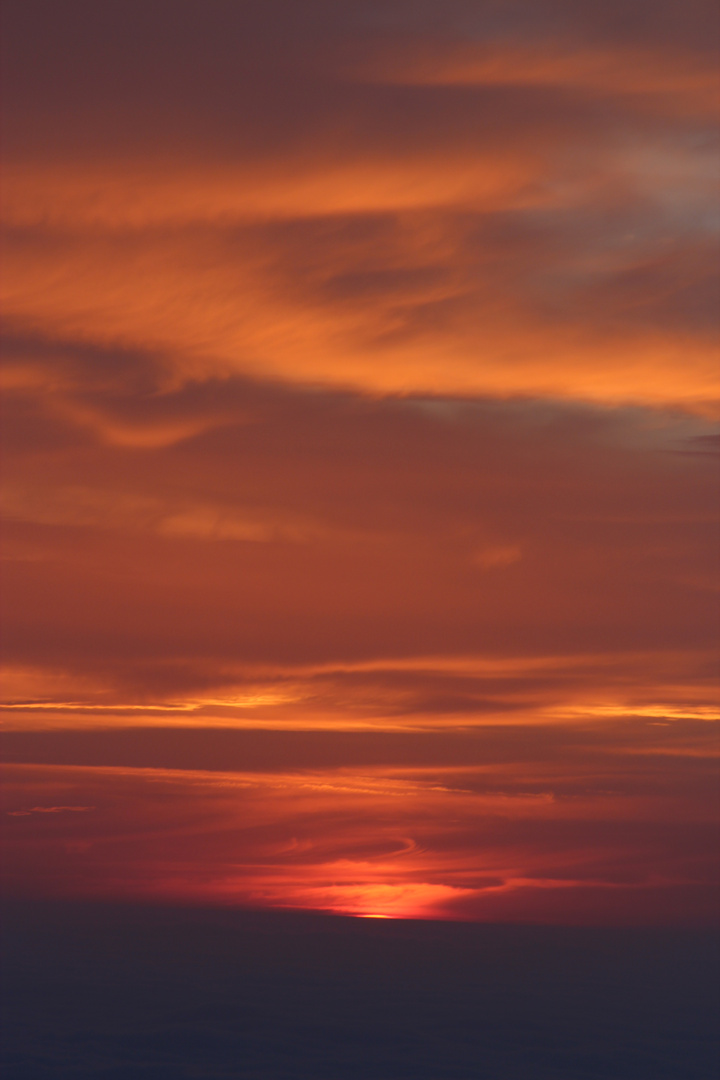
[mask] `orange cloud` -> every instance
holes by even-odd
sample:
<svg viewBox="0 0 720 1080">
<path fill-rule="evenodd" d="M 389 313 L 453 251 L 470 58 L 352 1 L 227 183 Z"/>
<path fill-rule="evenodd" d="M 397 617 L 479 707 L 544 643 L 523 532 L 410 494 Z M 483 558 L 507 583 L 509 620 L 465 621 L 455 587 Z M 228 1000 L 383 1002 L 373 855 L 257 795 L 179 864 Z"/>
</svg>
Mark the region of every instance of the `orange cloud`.
<svg viewBox="0 0 720 1080">
<path fill-rule="evenodd" d="M 701 413 L 717 409 L 715 172 L 707 111 L 714 84 L 714 64 L 701 39 L 678 28 L 639 35 L 588 32 L 592 17 L 549 18 L 544 33 L 528 32 L 521 18 L 502 31 L 478 15 L 465 30 L 449 16 L 447 35 L 429 32 L 421 16 L 410 18 L 404 36 L 378 30 L 359 35 L 352 15 L 333 17 L 317 41 L 310 33 L 301 56 L 266 37 L 265 16 L 256 10 L 242 14 L 215 11 L 233 48 L 215 45 L 215 62 L 187 57 L 179 40 L 154 55 L 147 38 L 134 44 L 133 76 L 125 72 L 126 35 L 90 22 L 74 49 L 103 48 L 108 76 L 80 63 L 44 96 L 12 59 L 16 107 L 9 113 L 5 176 L 5 312 L 21 329 L 90 346 L 161 351 L 176 382 L 244 374 L 379 393 L 538 395 L 617 403 L 678 404 Z M 197 429 L 175 420 L 153 430 L 99 422 L 93 410 L 75 401 L 74 419 L 128 445 L 190 437 Z M 57 63 L 68 28 L 25 25 L 17 14 L 19 41 L 41 51 L 49 73 Z M 184 56 L 182 82 L 173 63 L 174 47 Z"/>
<path fill-rule="evenodd" d="M 674 47 L 666 42 L 653 47 L 624 44 L 600 44 L 573 42 L 567 38 L 523 43 L 506 39 L 492 42 L 441 41 L 417 43 L 404 57 L 398 48 L 374 57 L 358 69 L 358 76 L 407 85 L 454 85 L 525 86 L 572 89 L 580 93 L 596 93 L 604 98 L 632 96 L 634 107 L 656 109 L 664 113 L 715 114 L 719 104 L 716 75 L 711 56 L 690 48 Z"/>
</svg>

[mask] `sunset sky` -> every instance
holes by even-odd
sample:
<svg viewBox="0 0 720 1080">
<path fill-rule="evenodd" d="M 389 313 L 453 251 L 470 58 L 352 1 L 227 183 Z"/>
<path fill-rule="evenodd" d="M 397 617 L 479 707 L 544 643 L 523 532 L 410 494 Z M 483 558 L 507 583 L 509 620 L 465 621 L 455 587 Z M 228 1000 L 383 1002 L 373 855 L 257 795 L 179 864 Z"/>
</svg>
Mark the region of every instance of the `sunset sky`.
<svg viewBox="0 0 720 1080">
<path fill-rule="evenodd" d="M 58 0 L 5 0 L 4 123 L 3 706 L 5 889 L 12 897 L 143 900 L 395 917 L 572 924 L 705 924 L 717 917 L 718 535 L 717 12 L 709 0 Z"/>
</svg>

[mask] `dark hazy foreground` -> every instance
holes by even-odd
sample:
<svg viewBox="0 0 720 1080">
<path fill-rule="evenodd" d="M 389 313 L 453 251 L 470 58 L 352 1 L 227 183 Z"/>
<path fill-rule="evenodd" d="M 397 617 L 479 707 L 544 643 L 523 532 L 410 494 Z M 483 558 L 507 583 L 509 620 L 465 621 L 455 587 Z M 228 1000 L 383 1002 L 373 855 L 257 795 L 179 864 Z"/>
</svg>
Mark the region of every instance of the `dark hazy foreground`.
<svg viewBox="0 0 720 1080">
<path fill-rule="evenodd" d="M 718 935 L 700 930 L 566 928 L 350 919 L 331 916 L 109 905 L 24 903 L 5 905 L 4 918 L 4 1080 L 72 1078 L 179 1080 L 194 1078 L 241 1078 L 245 1080 L 538 1080 L 545 1077 L 572 1080 L 712 1080 L 719 1072 L 713 1029 L 718 1010 Z"/>
</svg>

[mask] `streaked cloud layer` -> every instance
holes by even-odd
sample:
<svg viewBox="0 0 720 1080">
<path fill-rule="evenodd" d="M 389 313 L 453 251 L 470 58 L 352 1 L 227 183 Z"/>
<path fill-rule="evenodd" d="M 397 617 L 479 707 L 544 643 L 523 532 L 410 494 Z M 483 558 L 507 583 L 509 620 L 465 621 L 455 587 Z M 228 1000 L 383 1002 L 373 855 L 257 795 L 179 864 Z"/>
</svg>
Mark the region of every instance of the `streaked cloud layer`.
<svg viewBox="0 0 720 1080">
<path fill-rule="evenodd" d="M 716 707 L 717 292 L 714 14 L 710 5 L 518 3 L 84 3 L 7 4 L 5 239 L 5 725 L 12 765 L 8 817 L 22 855 L 11 888 L 54 894 L 132 894 L 373 913 L 563 921 L 705 920 L 711 912 L 707 759 Z"/>
</svg>

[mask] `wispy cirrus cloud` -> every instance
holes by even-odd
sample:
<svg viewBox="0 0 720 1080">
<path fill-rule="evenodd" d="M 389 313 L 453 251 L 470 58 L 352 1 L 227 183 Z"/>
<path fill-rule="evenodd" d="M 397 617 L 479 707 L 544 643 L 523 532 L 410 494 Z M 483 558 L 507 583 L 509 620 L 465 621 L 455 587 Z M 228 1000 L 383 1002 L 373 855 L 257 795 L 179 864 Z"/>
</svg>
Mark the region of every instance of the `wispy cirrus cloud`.
<svg viewBox="0 0 720 1080">
<path fill-rule="evenodd" d="M 638 35 L 624 17 L 614 26 L 543 4 L 541 20 L 522 4 L 511 17 L 496 11 L 443 13 L 444 33 L 406 9 L 389 19 L 368 7 L 296 17 L 288 6 L 271 22 L 258 6 L 215 7 L 199 27 L 191 8 L 173 9 L 172 34 L 157 51 L 163 8 L 129 11 L 141 31 L 130 39 L 123 28 L 129 13 L 110 6 L 102 19 L 76 4 L 84 29 L 80 39 L 45 6 L 40 21 L 15 13 L 17 39 L 39 55 L 49 80 L 65 47 L 75 49 L 75 64 L 49 97 L 39 76 L 11 57 L 15 109 L 9 116 L 5 206 L 9 222 L 6 312 L 32 329 L 97 345 L 165 350 L 180 378 L 204 378 L 238 372 L 381 392 L 548 394 L 607 402 L 679 403 L 702 412 L 717 399 L 713 343 L 715 161 L 709 116 L 711 59 L 702 35 L 688 34 L 669 10 L 651 33 Z M 190 26 L 201 41 L 213 26 L 233 44 L 190 49 Z"/>
</svg>

